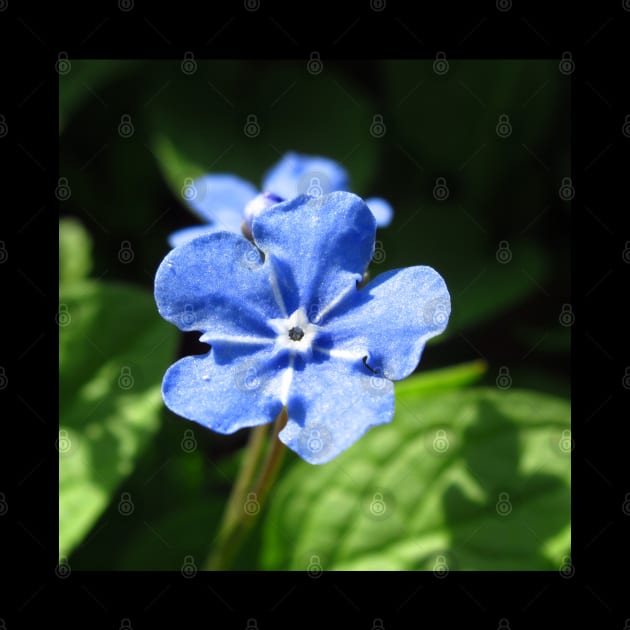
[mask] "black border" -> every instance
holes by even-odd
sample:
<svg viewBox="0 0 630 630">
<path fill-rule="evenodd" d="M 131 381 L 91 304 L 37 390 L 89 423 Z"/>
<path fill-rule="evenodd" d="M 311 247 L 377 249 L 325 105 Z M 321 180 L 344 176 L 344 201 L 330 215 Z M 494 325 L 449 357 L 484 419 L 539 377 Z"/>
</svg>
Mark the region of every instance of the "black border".
<svg viewBox="0 0 630 630">
<path fill-rule="evenodd" d="M 316 627 L 352 620 L 367 628 L 379 617 L 385 628 L 408 626 L 408 618 L 426 621 L 428 615 L 444 624 L 459 616 L 498 627 L 500 619 L 529 623 L 546 619 L 564 622 L 572 599 L 620 629 L 630 612 L 611 592 L 613 566 L 627 562 L 627 546 L 615 540 L 629 524 L 628 487 L 615 473 L 616 464 L 627 460 L 621 425 L 630 392 L 622 385 L 628 359 L 628 334 L 612 336 L 611 320 L 628 320 L 612 281 L 628 281 L 630 266 L 622 256 L 630 231 L 622 231 L 617 198 L 626 182 L 614 177 L 615 165 L 628 163 L 630 140 L 621 133 L 630 103 L 622 98 L 622 81 L 627 83 L 628 69 L 618 69 L 619 56 L 630 30 L 630 2 L 616 2 L 609 15 L 585 15 L 578 21 L 571 5 L 555 24 L 548 17 L 521 17 L 509 0 L 484 7 L 484 16 L 434 19 L 405 16 L 387 0 L 366 2 L 353 17 L 314 6 L 270 15 L 254 0 L 231 7 L 232 14 L 221 15 L 212 7 L 208 19 L 199 8 L 177 5 L 175 15 L 157 15 L 136 1 L 128 12 L 124 1 L 108 4 L 102 15 L 58 9 L 55 18 L 0 0 L 1 40 L 15 33 L 21 43 L 2 55 L 6 73 L 17 74 L 18 85 L 0 96 L 0 109 L 10 131 L 0 142 L 11 175 L 5 178 L 5 219 L 16 221 L 11 231 L 1 233 L 9 256 L 0 269 L 5 294 L 6 336 L 10 338 L 11 322 L 23 327 L 21 338 L 32 338 L 33 348 L 12 347 L 3 341 L 2 362 L 9 383 L 0 393 L 5 424 L 18 429 L 16 436 L 3 439 L 3 489 L 7 510 L 0 522 L 8 527 L 20 552 L 18 568 L 29 574 L 12 599 L 0 593 L 0 617 L 8 627 L 35 623 L 43 605 L 54 601 L 60 621 L 67 622 L 82 610 L 94 621 L 116 628 L 127 617 L 135 628 L 160 619 L 174 609 L 178 625 L 198 619 L 197 602 L 205 624 L 244 628 L 252 617 L 262 629 L 291 609 L 304 613 L 292 621 Z M 71 58 L 182 58 L 187 50 L 202 58 L 285 57 L 307 59 L 314 50 L 325 58 L 433 58 L 438 50 L 453 58 L 559 58 L 570 50 L 575 64 L 572 107 L 573 177 L 576 194 L 572 208 L 573 267 L 572 298 L 576 318 L 573 330 L 573 571 L 568 575 L 549 573 L 451 573 L 442 579 L 431 573 L 326 573 L 315 579 L 304 573 L 255 573 L 199 574 L 188 580 L 178 573 L 74 573 L 61 577 L 55 572 L 57 559 L 57 390 L 55 386 L 57 343 L 56 251 L 57 203 L 54 194 L 58 170 L 57 89 L 56 61 L 63 50 Z M 10 286 L 17 287 L 20 297 L 7 298 Z"/>
</svg>

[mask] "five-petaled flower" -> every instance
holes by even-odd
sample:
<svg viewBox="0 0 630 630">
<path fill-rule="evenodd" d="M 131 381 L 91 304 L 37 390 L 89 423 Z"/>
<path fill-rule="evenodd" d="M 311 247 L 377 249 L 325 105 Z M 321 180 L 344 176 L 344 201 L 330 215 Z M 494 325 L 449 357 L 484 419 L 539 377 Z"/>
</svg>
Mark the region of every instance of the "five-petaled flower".
<svg viewBox="0 0 630 630">
<path fill-rule="evenodd" d="M 211 345 L 208 354 L 185 357 L 168 368 L 161 387 L 165 404 L 177 414 L 223 434 L 273 421 L 286 406 L 288 421 L 278 437 L 310 464 L 327 462 L 342 452 L 373 426 L 391 421 L 394 409 L 394 380 L 405 378 L 416 368 L 427 340 L 445 330 L 450 312 L 450 297 L 443 278 L 431 267 L 419 266 L 384 272 L 364 287 L 358 288 L 375 249 L 376 220 L 366 204 L 358 196 L 343 191 L 316 197 L 305 195 L 271 206 L 252 220 L 253 242 L 231 232 L 217 232 L 197 238 L 171 251 L 161 263 L 155 278 L 155 295 L 160 315 L 184 331 L 202 331 L 201 341 Z"/>
<path fill-rule="evenodd" d="M 347 171 L 335 161 L 327 158 L 289 152 L 267 172 L 262 181 L 262 194 L 249 182 L 231 174 L 207 174 L 195 180 L 189 188 L 186 200 L 191 208 L 206 224 L 180 229 L 169 235 L 169 244 L 174 248 L 198 236 L 219 231 L 227 231 L 241 234 L 242 228 L 249 237 L 253 218 L 262 208 L 284 200 L 291 200 L 302 193 L 317 197 L 333 191 L 349 191 L 349 179 Z M 375 217 L 378 227 L 386 227 L 392 221 L 393 211 L 389 203 L 381 198 L 376 197 L 365 200 Z"/>
</svg>

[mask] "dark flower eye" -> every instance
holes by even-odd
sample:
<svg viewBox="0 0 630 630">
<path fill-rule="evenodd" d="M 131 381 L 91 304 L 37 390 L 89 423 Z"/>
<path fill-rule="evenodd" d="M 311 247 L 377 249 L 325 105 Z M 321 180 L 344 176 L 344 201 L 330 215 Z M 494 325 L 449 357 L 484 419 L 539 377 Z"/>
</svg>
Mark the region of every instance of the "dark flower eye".
<svg viewBox="0 0 630 630">
<path fill-rule="evenodd" d="M 293 341 L 300 341 L 304 336 L 304 332 L 301 327 L 295 326 L 289 330 L 289 338 Z"/>
</svg>

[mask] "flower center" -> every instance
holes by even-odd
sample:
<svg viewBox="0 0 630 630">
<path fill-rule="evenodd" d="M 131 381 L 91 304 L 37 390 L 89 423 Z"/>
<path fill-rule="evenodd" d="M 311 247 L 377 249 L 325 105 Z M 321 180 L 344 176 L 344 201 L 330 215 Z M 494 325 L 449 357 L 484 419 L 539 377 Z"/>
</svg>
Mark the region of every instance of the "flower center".
<svg viewBox="0 0 630 630">
<path fill-rule="evenodd" d="M 305 354 L 310 354 L 313 343 L 320 329 L 320 327 L 310 322 L 303 307 L 299 309 L 286 318 L 272 319 L 268 320 L 268 324 L 277 333 L 276 342 L 276 346 L 278 350 L 282 349 Z"/>
<path fill-rule="evenodd" d="M 289 337 L 292 341 L 300 341 L 304 336 L 304 331 L 298 326 L 294 326 L 296 327 L 291 328 L 288 333 Z"/>
</svg>

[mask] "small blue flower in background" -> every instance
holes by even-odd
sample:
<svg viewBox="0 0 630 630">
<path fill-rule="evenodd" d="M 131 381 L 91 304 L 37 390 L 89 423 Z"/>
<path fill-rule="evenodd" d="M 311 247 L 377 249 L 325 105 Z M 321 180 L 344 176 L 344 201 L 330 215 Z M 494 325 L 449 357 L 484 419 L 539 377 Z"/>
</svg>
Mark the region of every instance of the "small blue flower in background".
<svg viewBox="0 0 630 630">
<path fill-rule="evenodd" d="M 253 243 L 240 235 L 224 231 L 203 235 L 171 251 L 162 262 L 155 277 L 155 297 L 161 316 L 184 331 L 202 331 L 200 340 L 212 346 L 207 354 L 182 358 L 168 369 L 162 383 L 163 400 L 173 412 L 223 434 L 273 421 L 286 405 L 288 421 L 278 437 L 306 461 L 315 464 L 327 462 L 354 443 L 369 427 L 391 421 L 394 409 L 393 381 L 405 378 L 416 368 L 427 340 L 445 330 L 450 313 L 450 297 L 443 278 L 430 267 L 420 266 L 384 272 L 360 290 L 358 286 L 374 252 L 376 221 L 366 203 L 352 193 L 338 192 L 315 197 L 305 195 L 271 206 L 252 220 Z"/>
<path fill-rule="evenodd" d="M 289 151 L 263 178 L 262 189 L 266 202 L 257 200 L 258 191 L 253 184 L 233 175 L 221 174 L 202 176 L 193 182 L 190 197 L 187 201 L 194 212 L 208 224 L 185 228 L 172 233 L 169 238 L 169 245 L 176 247 L 198 236 L 222 230 L 240 234 L 245 220 L 245 231 L 249 235 L 253 213 L 245 211 L 249 202 L 254 203 L 258 211 L 270 205 L 269 200 L 283 201 L 292 199 L 302 194 L 318 197 L 331 192 L 349 190 L 349 178 L 345 169 L 335 161 L 327 158 L 303 155 Z M 389 203 L 383 199 L 375 197 L 365 201 L 375 216 L 378 227 L 386 227 L 392 221 L 393 211 Z"/>
</svg>

